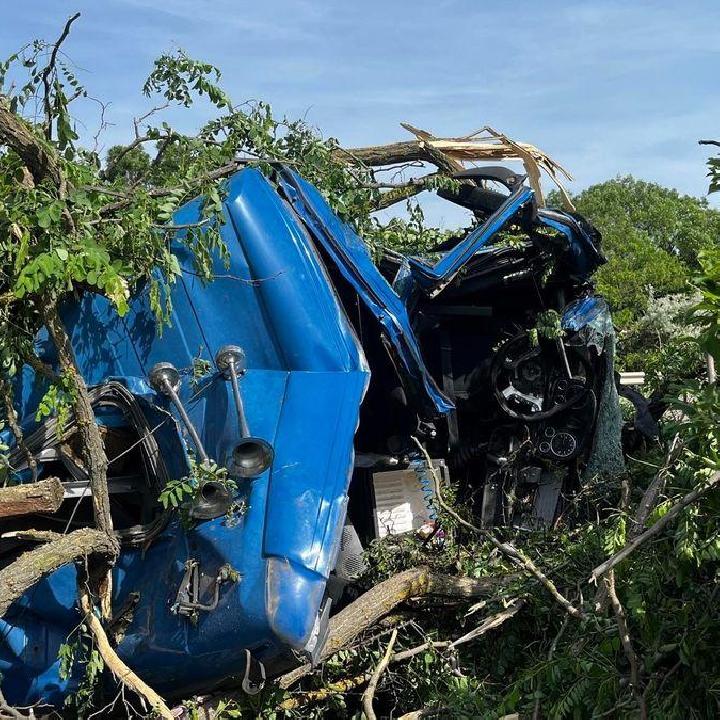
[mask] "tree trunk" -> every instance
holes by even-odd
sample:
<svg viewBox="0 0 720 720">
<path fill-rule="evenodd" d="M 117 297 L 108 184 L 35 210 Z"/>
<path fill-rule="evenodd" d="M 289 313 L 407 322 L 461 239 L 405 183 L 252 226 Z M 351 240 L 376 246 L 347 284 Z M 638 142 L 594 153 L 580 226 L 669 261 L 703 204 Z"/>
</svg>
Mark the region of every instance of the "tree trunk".
<svg viewBox="0 0 720 720">
<path fill-rule="evenodd" d="M 62 485 L 57 478 L 51 478 L 34 483 L 28 483 L 4 488 L 0 488 L 0 518 L 4 518 L 44 512 L 49 513 L 55 513 L 59 508 L 63 500 L 64 494 Z"/>
<path fill-rule="evenodd" d="M 102 561 L 99 565 L 109 569 L 119 552 L 119 545 L 116 539 L 104 532 L 86 528 L 75 531 L 23 554 L 14 562 L 0 571 L 0 618 L 4 615 L 10 605 L 44 576 L 61 567 L 82 558 L 91 556 Z"/>
<path fill-rule="evenodd" d="M 373 167 L 421 161 L 431 161 L 425 148 L 419 141 L 411 140 L 384 145 L 347 149 L 339 149 L 334 152 L 337 159 L 345 162 L 354 159 L 368 166 Z"/>
<path fill-rule="evenodd" d="M 110 534 L 113 530 L 107 482 L 107 459 L 101 434 L 97 425 L 85 382 L 77 367 L 70 339 L 59 315 L 56 303 L 49 300 L 44 312 L 44 320 L 57 351 L 60 368 L 66 374 L 70 375 L 76 392 L 76 396 L 73 405 L 77 427 L 81 442 L 82 459 L 88 472 L 95 522 L 98 529 Z"/>
</svg>

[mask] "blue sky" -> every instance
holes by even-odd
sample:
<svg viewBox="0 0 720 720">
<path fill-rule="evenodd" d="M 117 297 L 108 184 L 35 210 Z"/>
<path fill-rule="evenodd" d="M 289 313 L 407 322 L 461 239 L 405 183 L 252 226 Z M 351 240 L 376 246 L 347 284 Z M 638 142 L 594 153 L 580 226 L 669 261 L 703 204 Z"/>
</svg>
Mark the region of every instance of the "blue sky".
<svg viewBox="0 0 720 720">
<path fill-rule="evenodd" d="M 349 146 L 404 139 L 401 120 L 443 135 L 465 134 L 489 124 L 516 138 L 537 144 L 574 174 L 573 191 L 626 172 L 700 196 L 706 189 L 704 162 L 707 152 L 696 144 L 698 137 L 720 137 L 720 2 L 714 0 L 637 2 L 536 0 L 484 3 L 473 0 L 363 0 L 359 2 L 314 0 L 0 0 L 0 54 L 6 55 L 32 37 L 54 38 L 69 14 L 83 12 L 65 49 L 82 69 L 82 79 L 95 97 L 112 101 L 107 118 L 114 124 L 104 136 L 107 145 L 130 138 L 131 118 L 148 107 L 139 90 L 155 56 L 174 45 L 222 67 L 226 88 L 236 101 L 258 97 L 271 102 L 276 113 L 303 117 Z M 92 105 L 80 112 L 80 118 L 93 133 L 97 119 Z M 204 119 L 201 107 L 186 119 L 188 129 Z M 433 203 L 433 219 L 449 221 Z"/>
</svg>

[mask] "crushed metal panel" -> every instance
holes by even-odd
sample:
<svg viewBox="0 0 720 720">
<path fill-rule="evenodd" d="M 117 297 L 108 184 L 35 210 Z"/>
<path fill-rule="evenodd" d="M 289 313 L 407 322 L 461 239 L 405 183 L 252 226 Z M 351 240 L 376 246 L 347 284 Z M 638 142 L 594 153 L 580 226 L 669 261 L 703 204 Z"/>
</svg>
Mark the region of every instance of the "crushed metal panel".
<svg viewBox="0 0 720 720">
<path fill-rule="evenodd" d="M 159 337 L 145 291 L 133 298 L 129 315 L 119 319 L 106 299 L 89 294 L 64 309 L 81 370 L 89 384 L 101 384 L 111 376 L 161 410 L 161 426 L 155 433 L 173 478 L 182 476 L 187 466 L 176 411 L 149 387 L 146 374 L 157 361 L 169 361 L 182 371 L 180 397 L 210 456 L 224 465 L 239 434 L 229 382 L 213 369 L 196 390 L 188 383 L 194 357 L 212 360 L 220 347 L 231 342 L 244 348 L 248 369 L 240 382 L 244 405 L 252 431 L 273 444 L 276 453 L 272 468 L 253 480 L 240 480 L 236 499 L 244 512 L 203 522 L 187 531 L 173 518 L 145 550 L 124 547 L 114 570 L 113 608 L 118 611 L 134 593 L 140 593 L 117 653 L 163 695 L 209 686 L 230 674 L 242 673 L 247 661 L 243 648 L 251 649 L 254 661 L 269 663 L 288 646 L 300 650 L 320 632 L 316 626 L 328 573 L 334 564 L 345 514 L 347 488 L 353 465 L 353 439 L 369 374 L 365 358 L 310 240 L 294 214 L 260 172 L 246 169 L 229 180 L 223 236 L 230 254 L 230 269 L 215 259 L 216 281 L 203 286 L 194 274 L 191 255 L 178 241 L 173 245 L 183 272 L 182 281 L 173 286 L 173 322 Z M 0 659 L 4 693 L 10 702 L 21 706 L 42 700 L 58 703 L 76 687 L 77 678 L 59 679 L 57 650 L 80 620 L 75 605 L 75 569 L 67 566 L 45 578 L 20 599 L 1 622 Z M 192 619 L 173 611 L 190 561 L 197 564 L 200 606 Z M 22 417 L 29 417 L 40 384 L 25 370 L 21 389 Z M 204 591 L 226 566 L 237 572 L 237 580 L 220 583 L 216 600 Z M 173 222 L 186 225 L 199 219 L 199 200 L 180 208 Z M 172 436 L 181 441 L 172 451 Z"/>
</svg>

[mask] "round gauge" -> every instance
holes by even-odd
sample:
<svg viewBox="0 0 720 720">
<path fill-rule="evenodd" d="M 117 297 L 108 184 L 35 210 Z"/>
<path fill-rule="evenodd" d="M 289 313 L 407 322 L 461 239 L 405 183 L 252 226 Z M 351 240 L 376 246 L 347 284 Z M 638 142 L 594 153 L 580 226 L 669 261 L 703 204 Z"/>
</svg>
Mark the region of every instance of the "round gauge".
<svg viewBox="0 0 720 720">
<path fill-rule="evenodd" d="M 559 432 L 554 435 L 550 443 L 550 447 L 553 454 L 557 457 L 564 459 L 569 458 L 575 451 L 577 447 L 577 442 L 574 436 L 567 432 Z"/>
</svg>

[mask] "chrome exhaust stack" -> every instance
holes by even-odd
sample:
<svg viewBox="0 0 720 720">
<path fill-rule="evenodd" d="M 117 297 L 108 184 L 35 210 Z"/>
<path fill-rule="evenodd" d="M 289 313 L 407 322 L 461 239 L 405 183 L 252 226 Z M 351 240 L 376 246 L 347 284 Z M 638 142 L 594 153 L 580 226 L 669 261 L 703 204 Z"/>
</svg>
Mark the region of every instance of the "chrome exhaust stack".
<svg viewBox="0 0 720 720">
<path fill-rule="evenodd" d="M 216 364 L 226 380 L 230 380 L 238 419 L 238 425 L 241 436 L 232 451 L 232 466 L 230 470 L 231 474 L 247 478 L 259 476 L 271 466 L 274 458 L 274 451 L 272 445 L 264 439 L 252 436 L 247 421 L 242 398 L 239 387 L 239 378 L 244 374 L 246 369 L 245 354 L 240 346 L 226 345 L 219 350 L 216 357 Z"/>
</svg>

